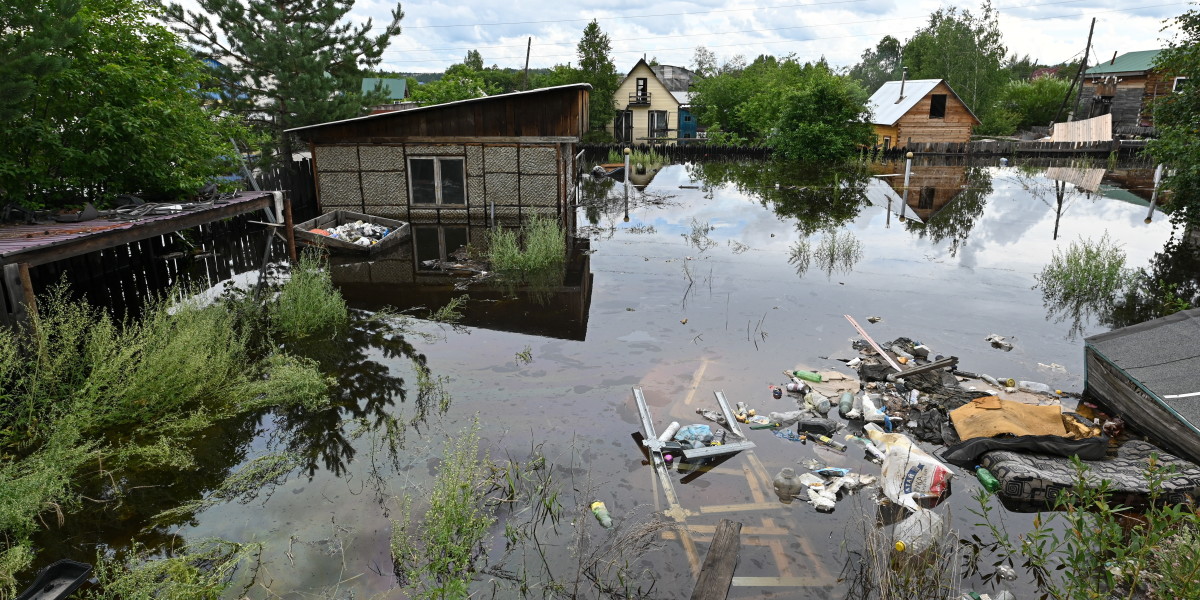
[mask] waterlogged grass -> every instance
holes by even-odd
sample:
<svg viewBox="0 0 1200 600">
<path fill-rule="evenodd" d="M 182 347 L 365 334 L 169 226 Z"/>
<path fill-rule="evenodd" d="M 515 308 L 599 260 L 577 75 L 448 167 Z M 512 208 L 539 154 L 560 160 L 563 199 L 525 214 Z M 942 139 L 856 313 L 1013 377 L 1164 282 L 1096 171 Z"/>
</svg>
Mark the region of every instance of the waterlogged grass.
<svg viewBox="0 0 1200 600">
<path fill-rule="evenodd" d="M 345 301 L 337 291 L 324 268 L 325 264 L 320 254 L 305 251 L 293 267 L 290 278 L 281 288 L 277 297 L 267 308 L 273 332 L 295 338 L 306 337 L 320 332 L 341 330 L 349 323 L 349 314 Z"/>
<path fill-rule="evenodd" d="M 663 156 L 652 150 L 631 149 L 630 158 L 630 164 L 636 167 L 638 165 L 650 166 L 667 164 L 668 160 Z M 625 157 L 623 151 L 616 149 L 611 149 L 606 158 L 606 162 L 610 164 L 624 163 Z"/>
<path fill-rule="evenodd" d="M 163 556 L 144 548 L 135 548 L 127 557 L 120 559 L 102 554 L 98 556 L 94 574 L 99 583 L 80 595 L 87 600 L 218 600 L 230 585 L 231 577 L 239 566 L 254 562 L 262 550 L 259 544 L 237 544 L 216 540 L 208 540 L 182 548 L 173 549 L 169 556 Z"/>
<path fill-rule="evenodd" d="M 793 244 L 789 252 L 789 262 L 799 276 L 803 276 L 815 262 L 817 267 L 829 277 L 835 272 L 848 274 L 863 256 L 862 243 L 849 231 L 826 231 L 815 245 L 807 238 L 802 239 Z"/>
<path fill-rule="evenodd" d="M 491 231 L 488 255 L 489 263 L 501 282 L 511 292 L 521 286 L 527 286 L 536 294 L 545 294 L 562 283 L 565 272 L 565 261 L 566 243 L 565 232 L 554 218 L 534 215 L 521 231 L 496 228 Z M 524 236 L 524 245 L 520 242 Z"/>
<path fill-rule="evenodd" d="M 35 558 L 30 539 L 40 529 L 71 518 L 72 513 L 95 505 L 84 496 L 119 501 L 134 483 L 125 476 L 128 472 L 158 469 L 184 472 L 197 468 L 190 441 L 224 419 L 262 409 L 299 405 L 316 410 L 328 406 L 330 382 L 310 360 L 284 354 L 254 333 L 262 330 L 264 308 L 253 309 L 243 297 L 206 304 L 179 294 L 148 303 L 142 318 L 117 321 L 101 311 L 70 299 L 65 287 L 58 287 L 40 300 L 38 316 L 18 331 L 0 330 L 0 595 L 16 592 L 15 574 L 27 568 Z"/>
<path fill-rule="evenodd" d="M 467 597 L 471 577 L 477 571 L 485 549 L 484 543 L 491 525 L 495 522 L 494 508 L 485 502 L 490 488 L 488 479 L 490 460 L 479 452 L 478 425 L 477 421 L 472 427 L 452 438 L 446 444 L 429 499 L 428 509 L 419 521 L 413 521 L 413 497 L 406 495 L 401 504 L 400 517 L 392 522 L 393 530 L 390 544 L 395 570 L 403 585 L 413 592 L 412 597 L 434 599 Z"/>
<path fill-rule="evenodd" d="M 1125 252 L 1105 233 L 1097 240 L 1083 239 L 1073 242 L 1064 250 L 1056 250 L 1050 261 L 1036 277 L 1037 285 L 1042 291 L 1044 303 L 1051 315 L 1056 315 L 1056 322 L 1070 319 L 1072 323 L 1071 335 L 1081 334 L 1085 323 L 1094 316 L 1111 312 L 1115 299 L 1120 291 L 1132 281 L 1132 272 L 1125 268 Z"/>
</svg>

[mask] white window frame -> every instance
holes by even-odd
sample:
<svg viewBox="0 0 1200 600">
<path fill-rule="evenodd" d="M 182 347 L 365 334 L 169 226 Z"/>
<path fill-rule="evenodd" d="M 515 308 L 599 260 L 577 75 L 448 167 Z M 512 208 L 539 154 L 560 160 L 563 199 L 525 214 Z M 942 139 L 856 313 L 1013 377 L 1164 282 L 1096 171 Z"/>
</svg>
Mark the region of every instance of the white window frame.
<svg viewBox="0 0 1200 600">
<path fill-rule="evenodd" d="M 1181 81 L 1186 81 L 1190 78 L 1186 76 L 1176 76 L 1173 81 L 1172 91 L 1177 92 L 1181 91 L 1180 87 L 1179 85 Z"/>
<path fill-rule="evenodd" d="M 466 207 L 467 203 L 467 175 L 465 169 L 465 158 L 460 156 L 409 156 L 407 176 L 409 204 L 415 206 L 435 206 Z M 427 202 L 416 202 L 414 188 L 414 179 L 412 175 L 412 164 L 413 160 L 433 160 L 434 169 L 435 201 L 431 203 Z M 447 203 L 443 201 L 442 179 L 442 163 L 448 161 L 455 161 L 461 164 L 463 199 L 462 203 Z"/>
</svg>

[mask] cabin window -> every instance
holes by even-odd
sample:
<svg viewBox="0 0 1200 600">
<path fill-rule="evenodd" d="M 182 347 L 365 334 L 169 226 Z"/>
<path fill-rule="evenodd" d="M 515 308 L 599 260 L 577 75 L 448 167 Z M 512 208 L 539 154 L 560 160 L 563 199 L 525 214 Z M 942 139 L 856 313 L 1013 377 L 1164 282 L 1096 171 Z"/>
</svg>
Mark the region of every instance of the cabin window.
<svg viewBox="0 0 1200 600">
<path fill-rule="evenodd" d="M 668 115 L 667 111 L 655 111 L 649 111 L 649 138 L 656 138 L 667 137 L 668 123 Z"/>
<path fill-rule="evenodd" d="M 917 208 L 920 209 L 925 210 L 933 208 L 936 192 L 936 188 L 930 187 L 924 187 L 920 189 Z"/>
<path fill-rule="evenodd" d="M 947 95 L 943 94 L 935 94 L 930 96 L 931 100 L 929 116 L 932 119 L 940 119 L 945 117 L 946 107 Z"/>
<path fill-rule="evenodd" d="M 649 102 L 647 78 L 637 78 L 635 84 L 635 102 Z"/>
<path fill-rule="evenodd" d="M 884 151 L 890 150 L 891 146 L 891 136 L 883 136 L 883 145 L 882 147 Z"/>
<path fill-rule="evenodd" d="M 686 114 L 684 115 L 683 116 L 683 121 L 686 122 L 691 122 L 692 118 L 690 114 Z"/>
<path fill-rule="evenodd" d="M 413 228 L 413 233 L 416 259 L 419 269 L 427 270 L 436 269 L 436 261 L 448 261 L 451 254 L 467 245 L 467 226 L 418 226 Z"/>
<path fill-rule="evenodd" d="M 464 162 L 462 158 L 441 157 L 409 158 L 408 178 L 410 183 L 410 196 L 412 204 L 465 205 L 465 181 Z"/>
<path fill-rule="evenodd" d="M 1188 77 L 1175 77 L 1174 80 L 1172 90 L 1174 92 L 1180 92 L 1184 90 L 1189 84 Z"/>
</svg>

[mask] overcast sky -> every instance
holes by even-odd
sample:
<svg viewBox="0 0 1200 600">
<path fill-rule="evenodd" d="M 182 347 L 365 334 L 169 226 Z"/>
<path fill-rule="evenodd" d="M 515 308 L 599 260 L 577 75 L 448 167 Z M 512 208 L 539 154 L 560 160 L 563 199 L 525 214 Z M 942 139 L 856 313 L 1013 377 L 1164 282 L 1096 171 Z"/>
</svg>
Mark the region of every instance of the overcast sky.
<svg viewBox="0 0 1200 600">
<path fill-rule="evenodd" d="M 806 61 L 824 57 L 836 67 L 856 64 L 862 52 L 888 33 L 904 41 L 926 22 L 931 11 L 956 4 L 931 0 L 703 0 L 648 2 L 617 0 L 598 2 L 458 0 L 403 3 L 403 31 L 385 54 L 382 69 L 409 72 L 441 71 L 462 59 L 471 48 L 479 50 L 487 66 L 522 68 L 528 39 L 532 37 L 531 68 L 578 62 L 574 50 L 587 23 L 594 17 L 611 40 L 617 70 L 625 74 L 642 55 L 665 64 L 690 66 L 695 46 L 705 45 L 722 61 L 739 54 L 751 59 L 760 54 L 785 55 L 791 53 Z M 1097 18 L 1090 63 L 1110 59 L 1114 53 L 1162 47 L 1164 21 L 1187 11 L 1188 2 L 1161 0 L 996 0 L 1000 25 L 1009 53 L 1028 54 L 1048 65 L 1081 56 L 1092 16 Z M 354 19 L 373 18 L 378 26 L 394 6 L 383 0 L 358 0 L 351 14 Z M 978 4 L 961 4 L 963 8 L 978 12 Z"/>
</svg>

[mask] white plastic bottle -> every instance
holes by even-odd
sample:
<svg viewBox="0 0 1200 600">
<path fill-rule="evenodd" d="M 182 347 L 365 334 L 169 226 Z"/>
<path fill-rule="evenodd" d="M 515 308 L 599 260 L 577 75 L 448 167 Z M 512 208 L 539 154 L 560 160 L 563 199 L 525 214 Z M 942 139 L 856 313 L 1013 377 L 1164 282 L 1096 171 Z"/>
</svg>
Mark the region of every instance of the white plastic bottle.
<svg viewBox="0 0 1200 600">
<path fill-rule="evenodd" d="M 946 524 L 943 516 L 935 511 L 921 508 L 896 524 L 893 532 L 894 546 L 896 551 L 908 554 L 916 554 L 926 551 L 944 537 Z"/>
</svg>

